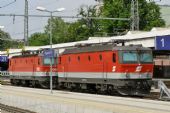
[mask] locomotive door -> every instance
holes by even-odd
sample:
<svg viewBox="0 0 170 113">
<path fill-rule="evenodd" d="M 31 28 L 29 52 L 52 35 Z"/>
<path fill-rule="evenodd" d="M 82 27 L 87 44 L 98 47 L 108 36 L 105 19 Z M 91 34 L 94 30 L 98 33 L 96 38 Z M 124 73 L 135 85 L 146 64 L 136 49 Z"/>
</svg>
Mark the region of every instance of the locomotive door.
<svg viewBox="0 0 170 113">
<path fill-rule="evenodd" d="M 68 68 L 68 64 L 65 64 L 63 67 L 64 79 L 67 80 L 68 76 L 67 72 Z"/>
<path fill-rule="evenodd" d="M 54 63 L 55 67 L 54 65 L 55 69 L 55 75 L 57 78 L 57 82 L 59 77 L 58 70 L 58 66 L 61 62 L 61 57 L 59 55 L 59 51 L 57 49 L 56 54 L 56 56 L 54 60 Z"/>
<path fill-rule="evenodd" d="M 103 80 L 106 81 L 107 81 L 107 68 L 108 64 L 105 60 L 105 62 L 103 62 Z"/>
</svg>

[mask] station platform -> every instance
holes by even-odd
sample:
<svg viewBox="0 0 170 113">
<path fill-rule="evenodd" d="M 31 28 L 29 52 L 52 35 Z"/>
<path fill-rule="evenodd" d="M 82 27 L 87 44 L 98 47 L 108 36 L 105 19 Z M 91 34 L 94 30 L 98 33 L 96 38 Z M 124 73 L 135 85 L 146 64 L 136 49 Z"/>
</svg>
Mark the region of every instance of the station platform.
<svg viewBox="0 0 170 113">
<path fill-rule="evenodd" d="M 5 105 L 13 106 L 24 109 L 32 111 L 39 113 L 170 113 L 170 102 L 154 100 L 148 100 L 136 98 L 118 97 L 101 95 L 76 93 L 64 91 L 58 91 L 56 90 L 52 92 L 54 93 L 50 93 L 50 90 L 38 89 L 21 87 L 5 86 L 1 85 L 0 88 L 0 103 L 7 104 Z"/>
</svg>

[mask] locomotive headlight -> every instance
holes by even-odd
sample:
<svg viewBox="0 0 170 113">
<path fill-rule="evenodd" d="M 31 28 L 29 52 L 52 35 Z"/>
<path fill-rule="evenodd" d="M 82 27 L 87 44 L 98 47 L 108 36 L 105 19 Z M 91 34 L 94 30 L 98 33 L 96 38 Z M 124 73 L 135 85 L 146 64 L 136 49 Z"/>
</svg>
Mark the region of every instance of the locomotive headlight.
<svg viewBox="0 0 170 113">
<path fill-rule="evenodd" d="M 38 67 L 37 66 L 36 71 L 40 71 L 40 67 Z"/>
<path fill-rule="evenodd" d="M 142 70 L 142 66 L 137 66 L 136 68 L 136 72 L 140 72 Z"/>
<path fill-rule="evenodd" d="M 116 70 L 116 66 L 113 66 L 112 68 L 112 72 L 115 72 Z"/>
</svg>

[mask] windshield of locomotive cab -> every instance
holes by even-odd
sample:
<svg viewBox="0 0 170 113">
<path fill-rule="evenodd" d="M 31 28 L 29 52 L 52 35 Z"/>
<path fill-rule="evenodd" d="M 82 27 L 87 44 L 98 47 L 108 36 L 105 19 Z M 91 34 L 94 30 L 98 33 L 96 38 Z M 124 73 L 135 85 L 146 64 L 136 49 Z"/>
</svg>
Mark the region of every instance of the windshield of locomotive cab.
<svg viewBox="0 0 170 113">
<path fill-rule="evenodd" d="M 153 60 L 152 53 L 148 51 L 141 51 L 143 52 L 139 52 L 139 58 L 141 63 L 149 63 L 153 62 Z"/>
<path fill-rule="evenodd" d="M 43 63 L 45 65 L 50 65 L 51 63 L 51 58 L 44 58 Z M 54 58 L 52 58 L 52 65 L 54 65 Z"/>
<path fill-rule="evenodd" d="M 152 52 L 150 51 L 120 51 L 120 55 L 119 53 L 120 58 L 120 62 L 123 63 L 152 63 L 153 61 Z"/>
<path fill-rule="evenodd" d="M 122 57 L 123 63 L 137 63 L 138 61 L 138 56 L 136 51 L 127 51 L 122 53 Z"/>
</svg>

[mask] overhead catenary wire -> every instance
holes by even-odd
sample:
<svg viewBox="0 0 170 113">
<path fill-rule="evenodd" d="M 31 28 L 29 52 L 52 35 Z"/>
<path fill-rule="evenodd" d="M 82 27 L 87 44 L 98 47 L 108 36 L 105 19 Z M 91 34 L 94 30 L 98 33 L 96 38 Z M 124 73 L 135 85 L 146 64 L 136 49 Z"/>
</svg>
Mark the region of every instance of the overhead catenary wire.
<svg viewBox="0 0 170 113">
<path fill-rule="evenodd" d="M 53 17 L 64 18 L 70 18 L 83 19 L 83 18 L 86 19 L 90 19 L 103 20 L 115 20 L 126 21 L 130 21 L 130 18 L 116 18 L 102 17 L 87 17 L 73 16 L 57 16 L 53 15 Z M 14 16 L 23 17 L 26 15 L 20 14 L 0 14 L 0 16 L 12 16 L 10 17 Z M 27 15 L 30 17 L 48 17 L 49 19 L 50 15 Z"/>
<path fill-rule="evenodd" d="M 4 8 L 16 2 L 16 0 L 13 1 L 2 6 L 0 6 L 0 8 Z"/>
</svg>

